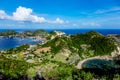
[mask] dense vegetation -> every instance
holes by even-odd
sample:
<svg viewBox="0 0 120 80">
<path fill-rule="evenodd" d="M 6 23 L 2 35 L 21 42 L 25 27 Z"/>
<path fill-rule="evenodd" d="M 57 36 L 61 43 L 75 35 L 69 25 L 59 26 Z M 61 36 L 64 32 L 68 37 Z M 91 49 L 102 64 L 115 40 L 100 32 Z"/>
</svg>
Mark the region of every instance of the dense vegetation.
<svg viewBox="0 0 120 80">
<path fill-rule="evenodd" d="M 14 37 L 30 37 L 39 36 L 45 38 L 49 38 L 51 34 L 47 32 L 44 30 L 36 30 L 30 31 L 30 30 L 20 33 L 17 32 L 13 30 L 8 30 L 4 32 L 0 32 L 0 36 L 9 37 L 9 36 Z"/>
<path fill-rule="evenodd" d="M 36 72 L 40 70 L 43 77 L 48 80 L 88 80 L 101 79 L 110 80 L 114 79 L 119 80 L 120 74 L 119 68 L 115 69 L 114 67 L 114 69 L 110 67 L 106 63 L 105 65 L 99 64 L 106 68 L 103 69 L 99 68 L 99 66 L 93 69 L 94 68 L 84 68 L 79 70 L 75 67 L 78 63 L 78 61 L 91 57 L 97 56 L 101 55 L 101 56 L 105 55 L 109 55 L 115 50 L 117 46 L 115 45 L 114 40 L 106 36 L 104 36 L 94 31 L 88 32 L 89 33 L 71 35 L 69 36 L 55 36 L 55 33 L 54 32 L 48 33 L 46 31 L 42 30 L 38 30 L 36 31 L 26 31 L 22 33 L 20 33 L 17 35 L 24 36 L 39 36 L 47 38 L 49 38 L 52 36 L 51 35 L 56 37 L 54 39 L 50 40 L 46 43 L 42 45 L 43 44 L 38 44 L 36 47 L 30 48 L 31 47 L 27 44 L 17 47 L 16 48 L 7 50 L 0 53 L 0 79 L 1 77 L 1 75 L 5 77 L 1 79 L 3 80 L 25 80 L 29 80 L 31 79 L 27 77 L 35 78 L 34 77 L 36 73 Z M 50 50 L 46 51 L 43 50 L 48 48 L 49 46 L 50 48 Z M 118 65 L 119 61 L 115 61 Z M 102 70 L 103 74 L 100 74 Z M 25 76 L 23 77 L 21 79 L 21 76 Z M 119 58 L 119 57 L 120 56 L 116 57 Z M 41 50 L 42 48 L 42 52 Z"/>
<path fill-rule="evenodd" d="M 14 60 L 5 58 L 1 58 L 0 61 L 0 72 L 6 76 L 10 77 L 8 78 L 16 77 L 17 79 L 18 76 L 25 75 L 27 70 L 27 68 L 28 70 L 31 65 L 28 63 L 22 60 Z"/>
<path fill-rule="evenodd" d="M 80 56 L 80 58 L 83 54 L 86 55 L 91 56 L 91 54 L 93 54 L 93 56 L 101 55 L 105 55 L 109 54 L 110 55 L 112 51 L 114 51 L 116 48 L 116 44 L 115 46 L 114 40 L 113 40 L 98 33 L 94 31 L 89 32 L 84 34 L 78 34 L 67 37 L 57 37 L 54 39 L 43 45 L 43 47 L 46 46 L 50 46 L 51 48 L 51 53 L 57 53 L 61 50 L 64 49 L 68 49 L 72 52 L 77 52 Z M 90 55 L 90 51 L 93 51 L 94 53 L 91 53 Z"/>
<path fill-rule="evenodd" d="M 19 33 L 15 32 L 17 31 L 11 30 L 7 30 L 9 31 L 1 32 L 0 31 L 0 36 L 10 36 L 8 35 L 14 36 Z"/>
</svg>

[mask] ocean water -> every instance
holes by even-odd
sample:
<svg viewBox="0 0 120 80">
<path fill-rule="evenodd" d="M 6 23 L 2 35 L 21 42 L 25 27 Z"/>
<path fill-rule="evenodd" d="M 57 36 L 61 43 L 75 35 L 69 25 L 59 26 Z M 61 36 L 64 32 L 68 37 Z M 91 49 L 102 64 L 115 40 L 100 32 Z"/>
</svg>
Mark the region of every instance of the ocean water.
<svg viewBox="0 0 120 80">
<path fill-rule="evenodd" d="M 93 59 L 89 60 L 83 63 L 82 66 L 84 68 L 96 68 L 103 69 L 108 67 L 111 68 L 117 68 L 118 67 L 117 64 L 116 66 L 114 62 L 106 60 L 100 59 Z"/>
<path fill-rule="evenodd" d="M 48 32 L 50 32 L 54 30 L 62 31 L 66 33 L 67 34 L 76 34 L 85 33 L 91 31 L 96 31 L 104 35 L 113 34 L 120 34 L 120 29 L 43 29 L 46 30 Z M 14 30 L 18 32 L 23 32 L 27 30 L 29 30 L 34 31 L 38 29 L 31 29 L 33 30 L 29 29 L 11 29 Z M 0 32 L 3 32 L 8 30 L 10 29 L 0 29 Z"/>
<path fill-rule="evenodd" d="M 120 34 L 120 29 L 56 29 L 56 30 L 65 32 L 67 34 L 78 34 L 85 33 L 91 31 L 96 31 L 104 35 L 113 34 Z M 45 30 L 49 32 L 52 31 L 54 30 L 52 30 Z"/>
</svg>

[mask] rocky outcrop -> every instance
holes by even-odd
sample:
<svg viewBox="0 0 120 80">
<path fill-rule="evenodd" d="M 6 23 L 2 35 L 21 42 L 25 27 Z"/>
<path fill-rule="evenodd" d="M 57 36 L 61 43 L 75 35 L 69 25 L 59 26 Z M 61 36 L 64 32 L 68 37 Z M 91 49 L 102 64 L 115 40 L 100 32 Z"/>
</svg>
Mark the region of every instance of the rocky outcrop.
<svg viewBox="0 0 120 80">
<path fill-rule="evenodd" d="M 40 71 L 37 71 L 35 77 L 34 76 L 33 80 L 45 80 L 45 78 L 41 75 Z"/>
<path fill-rule="evenodd" d="M 120 47 L 118 46 L 116 50 L 115 50 L 111 53 L 112 57 L 116 57 L 116 56 L 120 55 Z"/>
<path fill-rule="evenodd" d="M 118 34 L 111 34 L 106 36 L 108 36 L 108 37 L 112 38 L 117 42 L 115 43 L 120 44 L 120 35 Z"/>
</svg>

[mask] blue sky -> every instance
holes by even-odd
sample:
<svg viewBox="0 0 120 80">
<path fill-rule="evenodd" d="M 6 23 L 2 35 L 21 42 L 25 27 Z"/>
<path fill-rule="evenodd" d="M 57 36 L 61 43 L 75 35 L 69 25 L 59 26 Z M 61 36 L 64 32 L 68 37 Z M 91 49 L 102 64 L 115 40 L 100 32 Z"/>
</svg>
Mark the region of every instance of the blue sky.
<svg viewBox="0 0 120 80">
<path fill-rule="evenodd" d="M 106 29 L 120 29 L 120 0 L 0 0 L 0 29 L 7 28 L 12 29 L 16 28 L 20 29 L 18 28 L 32 29 L 30 28 L 37 29 L 68 29 L 72 28 L 77 29 L 88 29 L 86 28 L 93 29 L 91 28 L 101 29 L 105 28 Z"/>
</svg>

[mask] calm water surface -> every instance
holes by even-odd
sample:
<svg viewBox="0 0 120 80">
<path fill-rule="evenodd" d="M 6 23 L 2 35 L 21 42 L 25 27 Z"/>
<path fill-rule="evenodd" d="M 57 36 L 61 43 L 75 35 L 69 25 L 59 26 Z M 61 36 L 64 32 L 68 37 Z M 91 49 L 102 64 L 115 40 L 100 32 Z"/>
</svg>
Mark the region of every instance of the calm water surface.
<svg viewBox="0 0 120 80">
<path fill-rule="evenodd" d="M 17 47 L 18 46 L 25 44 L 36 44 L 40 42 L 38 41 L 36 41 L 30 38 L 21 38 L 23 39 L 19 38 L 0 38 L 0 50 L 4 50 Z"/>
</svg>

